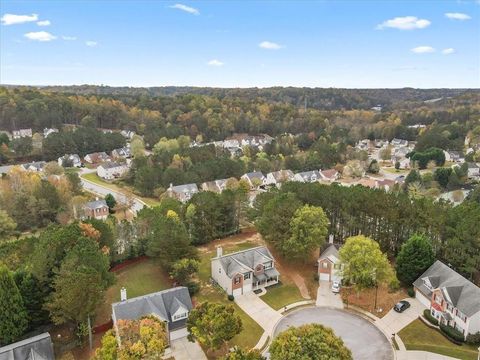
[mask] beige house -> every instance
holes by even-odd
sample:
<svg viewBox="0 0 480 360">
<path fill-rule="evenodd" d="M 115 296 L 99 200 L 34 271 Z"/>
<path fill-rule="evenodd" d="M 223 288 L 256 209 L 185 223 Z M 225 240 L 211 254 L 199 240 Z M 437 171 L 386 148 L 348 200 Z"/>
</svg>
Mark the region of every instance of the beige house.
<svg viewBox="0 0 480 360">
<path fill-rule="evenodd" d="M 217 284 L 221 287 L 230 295 L 239 296 L 255 290 L 267 287 L 278 283 L 280 274 L 275 267 L 275 261 L 272 255 L 266 247 L 261 246 L 226 255 L 223 255 L 222 247 L 217 247 L 217 256 L 211 259 L 211 275 Z"/>
</svg>

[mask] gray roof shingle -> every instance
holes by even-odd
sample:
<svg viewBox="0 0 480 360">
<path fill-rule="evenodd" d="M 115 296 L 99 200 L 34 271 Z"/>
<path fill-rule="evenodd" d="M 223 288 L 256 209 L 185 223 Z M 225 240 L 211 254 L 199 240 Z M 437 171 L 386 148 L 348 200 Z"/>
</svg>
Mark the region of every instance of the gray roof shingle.
<svg viewBox="0 0 480 360">
<path fill-rule="evenodd" d="M 423 279 L 428 278 L 434 289 L 441 289 L 444 295 L 448 295 L 453 305 L 457 308 L 464 314 L 469 317 L 479 312 L 480 312 L 480 288 L 475 285 L 446 265 L 437 260 L 412 284 L 426 296 L 430 297 L 432 292 L 424 285 Z"/>
<path fill-rule="evenodd" d="M 237 273 L 242 273 L 252 271 L 254 271 L 254 267 L 260 263 L 274 260 L 272 255 L 268 249 L 263 246 L 253 248 L 226 255 L 219 257 L 222 267 L 227 275 L 227 276 L 231 277 Z"/>
<path fill-rule="evenodd" d="M 86 207 L 93 210 L 98 209 L 96 208 L 108 207 L 108 206 L 105 200 L 101 199 L 103 200 L 99 200 L 88 202 L 85 204 L 85 208 Z"/>
<path fill-rule="evenodd" d="M 0 348 L 0 360 L 53 360 L 55 359 L 52 342 L 49 333 L 47 332 Z"/>
<path fill-rule="evenodd" d="M 189 311 L 193 308 L 192 303 L 187 287 L 177 287 L 165 290 L 130 299 L 112 304 L 112 317 L 115 324 L 120 319 L 127 320 L 135 320 L 148 315 L 154 315 L 167 322 L 170 324 L 172 321 L 172 315 L 181 307 L 183 307 Z"/>
</svg>

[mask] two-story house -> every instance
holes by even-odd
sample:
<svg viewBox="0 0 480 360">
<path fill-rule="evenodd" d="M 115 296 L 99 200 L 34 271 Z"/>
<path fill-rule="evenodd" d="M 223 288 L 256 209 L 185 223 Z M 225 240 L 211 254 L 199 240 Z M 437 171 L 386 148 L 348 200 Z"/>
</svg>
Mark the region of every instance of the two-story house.
<svg viewBox="0 0 480 360">
<path fill-rule="evenodd" d="M 230 295 L 239 296 L 252 291 L 270 286 L 278 283 L 280 274 L 275 267 L 275 261 L 272 255 L 266 247 L 260 246 L 230 254 L 224 255 L 221 247 L 217 247 L 217 256 L 211 259 L 211 277 Z"/>
<path fill-rule="evenodd" d="M 283 182 L 291 181 L 294 179 L 294 175 L 292 171 L 290 170 L 281 170 L 277 171 L 268 173 L 265 180 L 265 184 L 267 185 L 271 185 L 279 187 Z"/>
<path fill-rule="evenodd" d="M 294 177 L 293 181 L 308 183 L 316 182 L 322 179 L 322 178 L 319 171 L 315 170 L 311 171 L 309 171 L 297 173 L 294 175 Z"/>
<path fill-rule="evenodd" d="M 106 220 L 109 214 L 109 208 L 105 200 L 96 198 L 96 200 L 95 201 L 87 202 L 84 206 L 84 217 L 89 218 L 94 218 L 100 220 Z"/>
<path fill-rule="evenodd" d="M 82 163 L 80 158 L 78 154 L 67 154 L 63 156 L 58 158 L 58 161 L 57 159 L 59 165 L 65 167 L 81 167 Z"/>
<path fill-rule="evenodd" d="M 475 285 L 446 265 L 438 260 L 433 264 L 413 283 L 416 298 L 423 304 L 430 309 L 431 315 L 441 323 L 452 327 L 463 333 L 465 337 L 469 334 L 473 334 L 480 331 L 480 288 Z"/>
<path fill-rule="evenodd" d="M 94 152 L 96 153 L 91 153 L 86 155 L 84 158 L 85 162 L 92 164 L 95 164 L 104 162 L 109 161 L 111 160 L 109 156 L 104 152 Z"/>
<path fill-rule="evenodd" d="M 175 186 L 172 185 L 174 184 L 170 184 L 170 186 L 167 190 L 165 195 L 175 198 L 183 203 L 189 201 L 194 194 L 198 193 L 198 189 L 197 184 L 193 183 L 191 184 L 187 184 Z"/>
<path fill-rule="evenodd" d="M 209 191 L 213 192 L 220 193 L 226 189 L 226 186 L 229 179 L 219 179 L 221 180 L 216 180 L 202 183 L 200 188 L 204 191 Z"/>
<path fill-rule="evenodd" d="M 109 161 L 104 163 L 97 167 L 97 175 L 102 178 L 108 180 L 113 180 L 113 179 L 121 177 L 128 172 L 129 168 L 127 164 L 125 163 L 113 162 Z"/>
<path fill-rule="evenodd" d="M 341 267 L 339 255 L 338 251 L 340 246 L 338 244 L 334 244 L 333 235 L 330 235 L 328 243 L 322 250 L 318 260 L 317 261 L 318 265 L 318 269 L 319 281 L 336 281 L 340 282 L 342 278 L 341 273 Z"/>
<path fill-rule="evenodd" d="M 253 172 L 247 173 L 241 176 L 241 179 L 246 180 L 249 185 L 252 188 L 258 188 L 261 186 L 265 185 L 266 179 L 262 172 L 255 171 Z"/>
</svg>

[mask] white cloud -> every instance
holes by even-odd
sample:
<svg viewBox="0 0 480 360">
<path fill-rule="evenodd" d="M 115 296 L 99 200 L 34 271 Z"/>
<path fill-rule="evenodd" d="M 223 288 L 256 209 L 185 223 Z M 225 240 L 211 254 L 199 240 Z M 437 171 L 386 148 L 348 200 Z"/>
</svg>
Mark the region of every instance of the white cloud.
<svg viewBox="0 0 480 360">
<path fill-rule="evenodd" d="M 77 39 L 76 37 L 70 36 L 62 36 L 62 39 L 66 41 L 73 41 Z"/>
<path fill-rule="evenodd" d="M 435 52 L 435 49 L 433 47 L 429 46 L 417 46 L 419 47 L 412 48 L 411 51 L 418 54 L 425 53 L 431 53 Z"/>
<path fill-rule="evenodd" d="M 468 14 L 460 13 L 445 13 L 445 16 L 450 19 L 457 20 L 462 20 L 460 21 L 467 20 L 471 19 L 471 18 Z"/>
<path fill-rule="evenodd" d="M 38 21 L 38 16 L 37 14 L 25 15 L 5 14 L 1 17 L 0 22 L 4 25 L 22 24 L 24 23 Z"/>
<path fill-rule="evenodd" d="M 90 41 L 86 41 L 85 44 L 90 47 L 96 47 L 98 44 L 98 42 L 89 40 Z"/>
<path fill-rule="evenodd" d="M 258 44 L 260 45 L 257 45 L 261 48 L 271 50 L 277 50 L 283 48 L 284 46 L 278 44 L 273 42 L 268 41 L 264 41 Z"/>
<path fill-rule="evenodd" d="M 199 15 L 200 13 L 198 9 L 184 5 L 185 4 L 178 4 L 177 2 L 177 4 L 170 6 L 170 8 L 177 9 L 181 10 L 194 15 Z"/>
<path fill-rule="evenodd" d="M 40 32 L 30 32 L 23 35 L 30 40 L 42 42 L 48 42 L 56 39 L 57 37 L 48 32 L 42 31 L 38 31 Z"/>
<path fill-rule="evenodd" d="M 51 22 L 48 20 L 44 20 L 42 21 L 38 21 L 37 24 L 39 26 L 47 26 L 51 25 Z"/>
<path fill-rule="evenodd" d="M 442 50 L 442 54 L 447 55 L 455 53 L 455 49 L 453 48 L 446 48 Z"/>
<path fill-rule="evenodd" d="M 214 66 L 219 67 L 224 65 L 225 64 L 217 59 L 213 59 L 209 61 L 208 60 L 207 65 L 212 66 Z"/>
<path fill-rule="evenodd" d="M 396 17 L 392 19 L 387 20 L 380 24 L 376 28 L 380 30 L 387 28 L 393 28 L 401 30 L 405 30 L 422 29 L 427 27 L 432 23 L 428 20 L 424 19 L 420 19 L 414 16 L 407 16 L 403 17 Z"/>
</svg>

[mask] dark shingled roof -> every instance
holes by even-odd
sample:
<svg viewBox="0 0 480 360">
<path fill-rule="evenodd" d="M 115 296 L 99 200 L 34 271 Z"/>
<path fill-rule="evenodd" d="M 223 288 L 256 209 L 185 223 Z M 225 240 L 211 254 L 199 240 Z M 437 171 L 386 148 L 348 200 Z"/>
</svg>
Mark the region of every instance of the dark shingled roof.
<svg viewBox="0 0 480 360">
<path fill-rule="evenodd" d="M 464 314 L 469 317 L 479 312 L 480 312 L 480 288 L 475 285 L 446 265 L 437 260 L 434 264 L 423 273 L 413 284 L 418 290 L 422 292 L 425 296 L 430 297 L 432 293 L 424 284 L 423 279 L 428 279 L 435 290 L 436 289 L 440 289 L 444 295 L 445 299 L 449 301 Z"/>
<path fill-rule="evenodd" d="M 0 360 L 53 360 L 55 359 L 52 342 L 49 333 L 48 332 L 11 344 L 0 348 Z"/>
<path fill-rule="evenodd" d="M 164 321 L 168 321 L 170 330 L 172 330 L 172 315 L 181 307 L 182 307 L 189 311 L 193 308 L 192 303 L 187 287 L 177 287 L 130 299 L 112 304 L 112 318 L 115 324 L 119 320 L 135 320 L 148 315 L 154 315 Z M 173 324 L 177 325 L 178 321 Z"/>
</svg>

